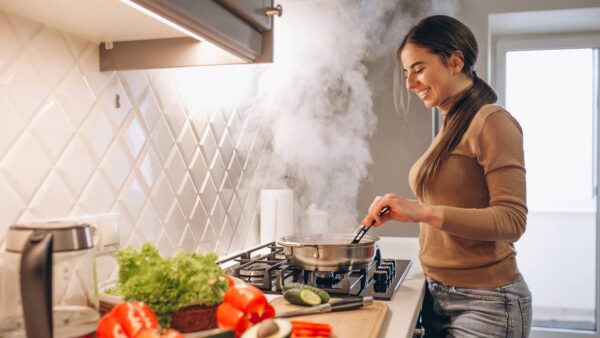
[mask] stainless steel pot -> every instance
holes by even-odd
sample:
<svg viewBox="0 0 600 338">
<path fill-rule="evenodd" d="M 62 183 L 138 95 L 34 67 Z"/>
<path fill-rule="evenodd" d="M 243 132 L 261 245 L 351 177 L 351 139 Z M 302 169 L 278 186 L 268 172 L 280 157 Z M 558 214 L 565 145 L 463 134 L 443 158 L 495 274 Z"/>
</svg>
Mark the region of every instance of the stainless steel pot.
<svg viewBox="0 0 600 338">
<path fill-rule="evenodd" d="M 310 234 L 286 236 L 280 239 L 277 244 L 283 247 L 283 252 L 288 260 L 292 265 L 300 267 L 306 270 L 331 271 L 348 271 L 356 269 L 366 268 L 374 258 L 376 253 L 378 237 L 367 235 L 357 244 L 350 244 L 354 238 L 354 234 L 325 233 L 323 234 Z"/>
</svg>

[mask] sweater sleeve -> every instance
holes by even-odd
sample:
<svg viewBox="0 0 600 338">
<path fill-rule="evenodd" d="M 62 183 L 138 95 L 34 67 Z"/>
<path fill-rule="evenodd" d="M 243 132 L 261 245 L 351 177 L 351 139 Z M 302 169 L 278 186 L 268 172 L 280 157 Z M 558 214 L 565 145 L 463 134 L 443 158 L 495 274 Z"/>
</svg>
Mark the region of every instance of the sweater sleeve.
<svg viewBox="0 0 600 338">
<path fill-rule="evenodd" d="M 487 116 L 480 132 L 474 140 L 473 148 L 478 162 L 483 169 L 489 194 L 489 207 L 480 209 L 474 209 L 440 206 L 443 210 L 444 219 L 441 230 L 463 237 L 477 240 L 490 241 L 503 240 L 513 242 L 519 239 L 525 230 L 527 213 L 525 175 L 522 131 L 519 125 L 510 115 L 503 111 L 497 111 Z"/>
</svg>

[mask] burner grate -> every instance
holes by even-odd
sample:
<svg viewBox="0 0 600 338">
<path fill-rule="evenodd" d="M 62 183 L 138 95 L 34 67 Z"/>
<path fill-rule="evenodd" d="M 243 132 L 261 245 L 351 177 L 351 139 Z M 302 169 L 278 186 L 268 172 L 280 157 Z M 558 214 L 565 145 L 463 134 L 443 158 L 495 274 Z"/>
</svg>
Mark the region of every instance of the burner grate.
<svg viewBox="0 0 600 338">
<path fill-rule="evenodd" d="M 283 286 L 296 282 L 312 285 L 328 292 L 333 296 L 341 297 L 352 296 L 372 296 L 376 299 L 390 300 L 397 289 L 404 279 L 411 265 L 411 260 L 383 259 L 378 248 L 375 258 L 369 267 L 348 272 L 337 272 L 304 270 L 291 265 L 285 258 L 282 247 L 277 246 L 272 242 L 222 260 L 217 263 L 223 264 L 229 262 L 236 263 L 224 269 L 230 274 L 237 277 L 251 284 L 268 293 L 281 293 Z M 258 250 L 269 249 L 266 253 Z"/>
</svg>

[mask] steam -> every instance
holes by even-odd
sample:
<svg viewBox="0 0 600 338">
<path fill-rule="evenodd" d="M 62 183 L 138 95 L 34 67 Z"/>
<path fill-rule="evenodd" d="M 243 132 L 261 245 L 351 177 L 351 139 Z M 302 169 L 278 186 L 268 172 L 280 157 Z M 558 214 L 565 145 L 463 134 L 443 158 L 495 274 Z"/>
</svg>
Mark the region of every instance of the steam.
<svg viewBox="0 0 600 338">
<path fill-rule="evenodd" d="M 254 184 L 256 188 L 293 188 L 296 195 L 296 224 L 301 226 L 307 223 L 303 211 L 312 203 L 329 213 L 329 232 L 349 232 L 357 223 L 356 200 L 360 183 L 367 174 L 367 166 L 372 162 L 368 140 L 375 131 L 377 120 L 373 107 L 373 94 L 367 79 L 367 68 L 364 61 L 385 58 L 394 58 L 395 49 L 408 29 L 420 18 L 433 13 L 452 14 L 457 1 L 409 2 L 382 0 L 350 0 L 330 1 L 308 0 L 282 1 L 284 15 L 276 21 L 275 62 L 263 68 L 258 77 L 257 93 L 252 99 L 252 103 L 243 110 L 251 118 L 249 127 L 259 131 L 260 138 L 255 146 L 267 153 L 256 169 Z"/>
</svg>

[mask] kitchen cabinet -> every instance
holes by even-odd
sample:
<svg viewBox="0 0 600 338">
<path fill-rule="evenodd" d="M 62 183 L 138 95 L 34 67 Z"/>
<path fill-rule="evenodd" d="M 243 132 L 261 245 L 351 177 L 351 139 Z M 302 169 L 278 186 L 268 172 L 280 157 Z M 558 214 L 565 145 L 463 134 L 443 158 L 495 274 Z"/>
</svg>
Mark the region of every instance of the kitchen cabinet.
<svg viewBox="0 0 600 338">
<path fill-rule="evenodd" d="M 274 0 L 207 0 L 199 1 L 177 0 L 53 0 L 51 4 L 44 0 L 0 0 L 1 9 L 75 35 L 100 45 L 100 70 L 114 70 L 160 68 L 205 65 L 273 62 L 273 16 L 278 13 L 274 7 Z M 141 8 L 154 14 L 152 17 L 133 7 Z M 164 22 L 166 20 L 177 24 L 178 29 Z M 189 35 L 200 37 L 204 41 L 199 41 Z M 182 29 L 193 34 L 183 33 Z"/>
</svg>

